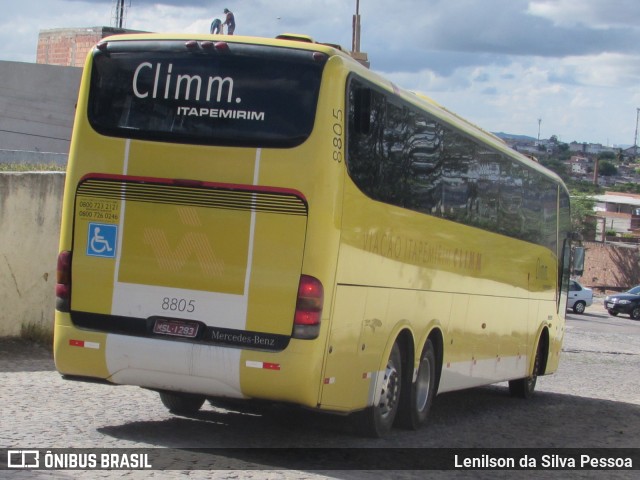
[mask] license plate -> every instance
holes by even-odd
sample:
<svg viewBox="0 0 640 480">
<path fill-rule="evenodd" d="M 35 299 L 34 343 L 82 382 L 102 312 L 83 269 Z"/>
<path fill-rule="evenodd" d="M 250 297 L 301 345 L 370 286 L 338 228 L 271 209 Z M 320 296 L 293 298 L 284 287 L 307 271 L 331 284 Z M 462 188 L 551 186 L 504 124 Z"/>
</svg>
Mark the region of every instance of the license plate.
<svg viewBox="0 0 640 480">
<path fill-rule="evenodd" d="M 606 308 L 613 308 L 613 303 L 606 303 Z"/>
<path fill-rule="evenodd" d="M 176 320 L 160 319 L 156 319 L 153 330 L 154 333 L 159 334 L 182 337 L 188 338 L 192 338 L 196 337 L 199 328 L 199 324 L 195 322 Z"/>
</svg>

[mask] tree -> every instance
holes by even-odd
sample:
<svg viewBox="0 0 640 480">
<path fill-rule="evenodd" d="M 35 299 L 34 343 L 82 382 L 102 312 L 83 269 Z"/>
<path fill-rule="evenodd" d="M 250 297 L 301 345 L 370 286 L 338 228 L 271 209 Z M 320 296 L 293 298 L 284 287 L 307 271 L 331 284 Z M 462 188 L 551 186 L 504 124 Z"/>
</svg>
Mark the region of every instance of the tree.
<svg viewBox="0 0 640 480">
<path fill-rule="evenodd" d="M 617 174 L 618 170 L 616 166 L 611 162 L 607 160 L 604 160 L 599 162 L 599 166 L 598 170 L 600 175 L 605 176 L 613 176 Z"/>
<path fill-rule="evenodd" d="M 595 205 L 595 200 L 591 197 L 581 193 L 571 196 L 571 223 L 573 232 L 585 236 L 589 232 L 595 231 L 594 209 Z"/>
<path fill-rule="evenodd" d="M 610 151 L 606 151 L 598 154 L 597 157 L 600 160 L 612 160 L 612 161 L 616 160 L 616 155 L 614 152 Z"/>
</svg>

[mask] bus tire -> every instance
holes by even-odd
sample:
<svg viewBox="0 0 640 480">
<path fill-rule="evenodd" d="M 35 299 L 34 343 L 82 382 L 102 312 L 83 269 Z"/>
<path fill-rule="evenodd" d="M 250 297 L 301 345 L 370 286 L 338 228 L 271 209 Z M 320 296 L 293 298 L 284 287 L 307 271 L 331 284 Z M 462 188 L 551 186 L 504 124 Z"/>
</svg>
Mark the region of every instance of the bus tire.
<svg viewBox="0 0 640 480">
<path fill-rule="evenodd" d="M 401 352 L 397 341 L 393 346 L 386 366 L 384 376 L 380 385 L 377 386 L 379 397 L 379 401 L 374 405 L 356 414 L 356 425 L 359 433 L 367 437 L 378 438 L 383 436 L 391 430 L 398 410 L 402 385 L 402 377 Z"/>
<path fill-rule="evenodd" d="M 171 413 L 180 414 L 192 414 L 197 412 L 201 408 L 205 401 L 205 397 L 198 395 L 184 393 L 164 391 L 160 391 L 159 393 L 161 401 L 164 405 Z"/>
<path fill-rule="evenodd" d="M 509 381 L 509 389 L 511 396 L 527 399 L 531 397 L 534 393 L 538 374 L 539 373 L 542 359 L 542 339 L 539 340 L 534 363 L 534 368 L 531 376 L 524 378 Z"/>
<path fill-rule="evenodd" d="M 435 349 L 432 340 L 428 339 L 423 349 L 420 360 L 416 381 L 410 384 L 403 394 L 402 401 L 398 415 L 397 422 L 400 427 L 415 430 L 419 428 L 425 422 L 435 396 L 436 386 L 436 360 Z"/>
</svg>

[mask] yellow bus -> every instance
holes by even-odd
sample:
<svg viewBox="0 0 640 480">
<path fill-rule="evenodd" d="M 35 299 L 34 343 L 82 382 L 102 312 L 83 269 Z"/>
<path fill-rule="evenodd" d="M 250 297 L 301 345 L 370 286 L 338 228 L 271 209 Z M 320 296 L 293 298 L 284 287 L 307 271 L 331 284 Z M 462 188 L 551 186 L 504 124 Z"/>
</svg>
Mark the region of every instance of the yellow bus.
<svg viewBox="0 0 640 480">
<path fill-rule="evenodd" d="M 65 378 L 133 385 L 159 391 L 162 402 L 175 414 L 195 413 L 207 399 L 252 399 L 285 403 L 351 416 L 362 433 L 380 437 L 395 425 L 415 429 L 424 422 L 435 394 L 508 380 L 513 395 L 530 396 L 537 376 L 556 371 L 563 337 L 570 254 L 569 196 L 562 180 L 494 137 L 422 96 L 405 91 L 357 63 L 337 46 L 317 43 L 308 37 L 290 35 L 274 38 L 143 34 L 111 37 L 98 44 L 88 56 L 80 88 L 65 187 L 58 270 L 54 349 L 56 366 Z"/>
</svg>

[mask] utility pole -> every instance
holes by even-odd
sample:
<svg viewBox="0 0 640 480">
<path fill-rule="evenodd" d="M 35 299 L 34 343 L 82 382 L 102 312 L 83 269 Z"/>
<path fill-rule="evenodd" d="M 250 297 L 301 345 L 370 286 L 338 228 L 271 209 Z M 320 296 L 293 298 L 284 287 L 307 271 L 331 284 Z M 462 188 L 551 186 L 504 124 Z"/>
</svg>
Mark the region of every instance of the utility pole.
<svg viewBox="0 0 640 480">
<path fill-rule="evenodd" d="M 124 15 L 124 0 L 120 0 L 119 15 L 119 23 L 118 27 L 121 28 L 123 27 Z"/>
<path fill-rule="evenodd" d="M 540 143 L 540 139 L 541 125 L 542 120 L 540 117 L 538 120 L 538 133 L 537 140 L 538 144 Z"/>
<path fill-rule="evenodd" d="M 352 52 L 356 53 L 360 52 L 360 36 L 361 28 L 360 24 L 359 5 L 359 0 L 356 0 L 356 13 L 353 17 L 352 32 Z"/>
<path fill-rule="evenodd" d="M 638 120 L 640 116 L 640 108 L 637 108 L 636 125 L 634 137 L 634 161 L 637 156 L 638 152 L 638 146 L 637 142 L 638 134 Z"/>
<path fill-rule="evenodd" d="M 115 27 L 122 29 L 124 25 L 125 11 L 125 0 L 116 0 L 115 5 Z"/>
<path fill-rule="evenodd" d="M 353 16 L 352 31 L 352 43 L 351 56 L 362 64 L 368 68 L 369 64 L 367 53 L 360 51 L 360 39 L 361 27 L 359 9 L 359 0 L 356 0 L 356 12 Z"/>
</svg>

